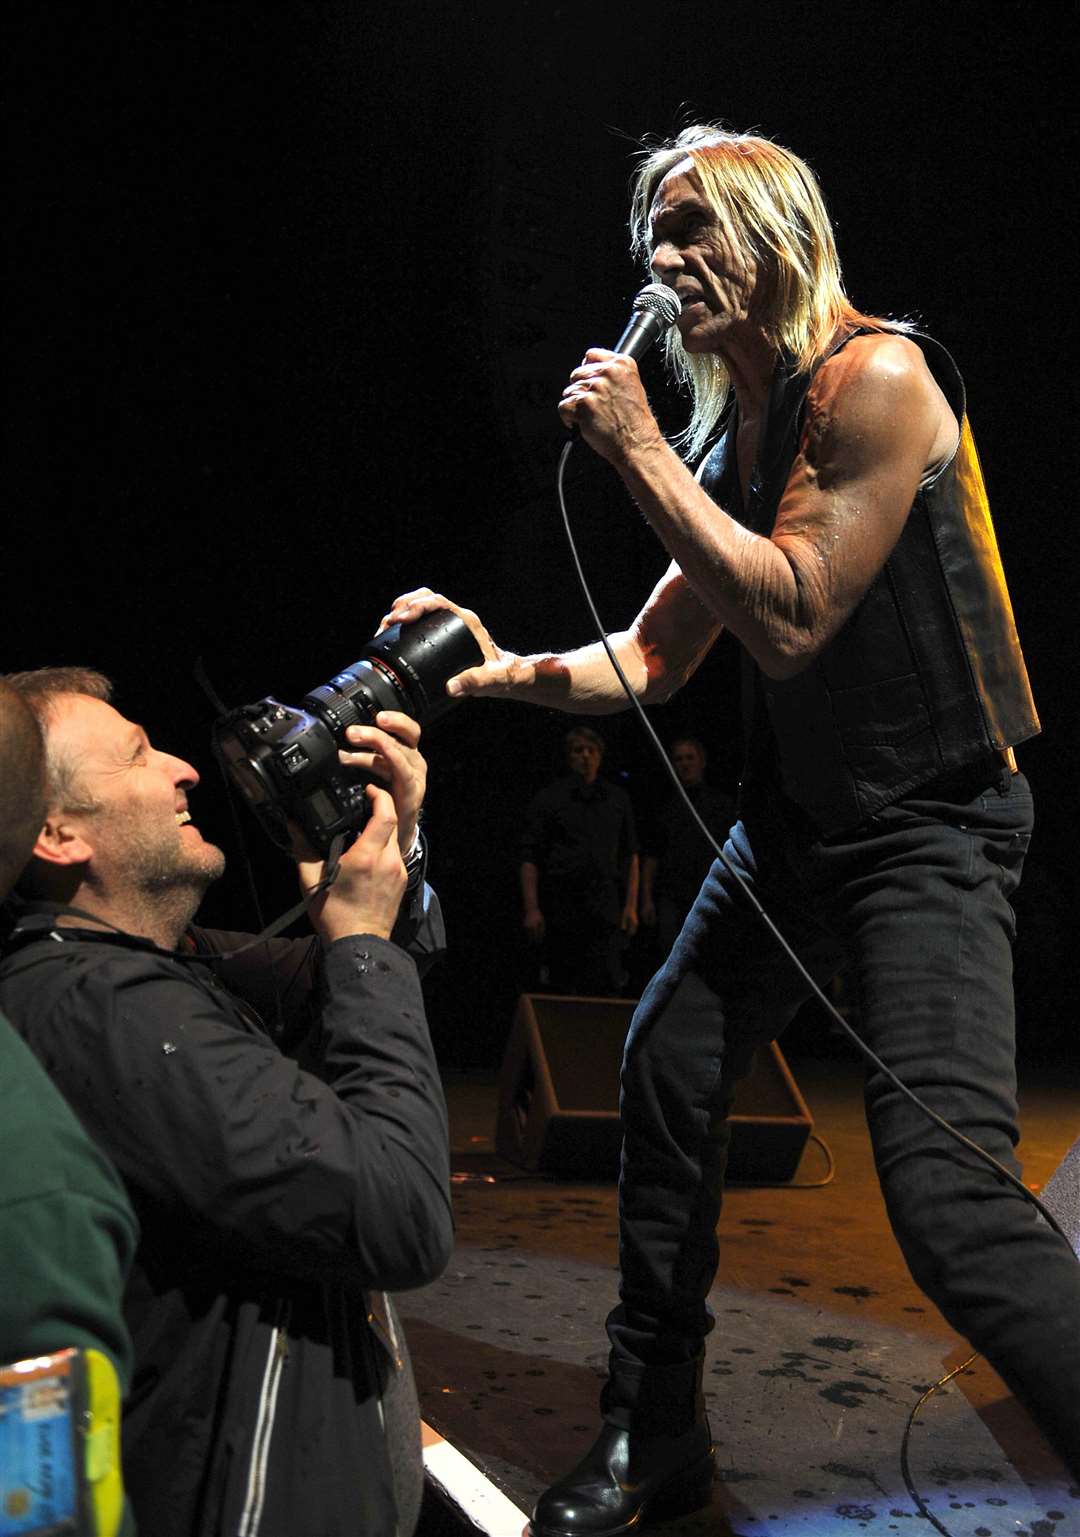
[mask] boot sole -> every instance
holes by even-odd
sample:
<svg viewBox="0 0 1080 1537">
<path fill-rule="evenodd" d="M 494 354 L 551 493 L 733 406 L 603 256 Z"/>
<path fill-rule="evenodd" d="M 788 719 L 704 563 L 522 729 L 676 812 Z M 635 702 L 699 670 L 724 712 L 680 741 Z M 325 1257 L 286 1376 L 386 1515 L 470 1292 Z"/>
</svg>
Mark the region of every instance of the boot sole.
<svg viewBox="0 0 1080 1537">
<path fill-rule="evenodd" d="M 626 1537 L 642 1530 L 649 1520 L 676 1517 L 700 1508 L 709 1502 L 714 1478 L 714 1460 L 711 1451 L 708 1456 L 673 1476 L 670 1482 L 661 1486 L 643 1501 L 631 1520 L 612 1527 L 588 1530 L 549 1526 L 537 1527 L 531 1521 L 526 1530 L 526 1537 Z"/>
</svg>

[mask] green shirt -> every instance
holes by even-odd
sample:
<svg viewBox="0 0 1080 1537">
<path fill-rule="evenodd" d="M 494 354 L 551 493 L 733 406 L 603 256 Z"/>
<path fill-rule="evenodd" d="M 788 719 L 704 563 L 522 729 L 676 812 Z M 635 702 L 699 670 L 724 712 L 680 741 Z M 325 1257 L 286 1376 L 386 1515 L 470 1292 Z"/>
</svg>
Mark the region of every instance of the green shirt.
<svg viewBox="0 0 1080 1537">
<path fill-rule="evenodd" d="M 124 1395 L 130 1385 L 132 1346 L 122 1313 L 123 1290 L 137 1240 L 138 1224 L 124 1188 L 107 1157 L 95 1146 L 28 1046 L 0 1013 L 0 1364 L 72 1347 L 97 1349 L 112 1359 Z M 122 1531 L 133 1531 L 129 1514 Z"/>
</svg>

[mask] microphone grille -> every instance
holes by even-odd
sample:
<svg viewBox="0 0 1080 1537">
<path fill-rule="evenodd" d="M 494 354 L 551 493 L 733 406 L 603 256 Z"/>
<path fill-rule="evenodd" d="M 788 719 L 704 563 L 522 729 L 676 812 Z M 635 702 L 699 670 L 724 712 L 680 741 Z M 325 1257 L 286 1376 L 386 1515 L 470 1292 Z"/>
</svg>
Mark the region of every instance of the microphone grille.
<svg viewBox="0 0 1080 1537">
<path fill-rule="evenodd" d="M 640 290 L 633 301 L 632 312 L 646 311 L 653 314 L 665 330 L 673 325 L 681 311 L 681 303 L 672 289 L 661 283 L 650 283 Z"/>
</svg>

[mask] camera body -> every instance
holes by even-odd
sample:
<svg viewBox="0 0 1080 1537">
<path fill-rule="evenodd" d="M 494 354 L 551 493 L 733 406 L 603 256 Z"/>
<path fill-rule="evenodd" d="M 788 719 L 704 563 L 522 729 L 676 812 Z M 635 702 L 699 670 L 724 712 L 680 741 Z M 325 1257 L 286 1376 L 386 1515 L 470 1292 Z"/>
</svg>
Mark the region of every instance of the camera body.
<svg viewBox="0 0 1080 1537">
<path fill-rule="evenodd" d="M 484 660 L 481 649 L 462 620 L 448 610 L 437 610 L 406 626 L 392 625 L 369 642 L 359 660 L 304 697 L 298 708 L 268 697 L 230 712 L 215 724 L 213 748 L 228 777 L 275 843 L 292 852 L 291 822 L 299 828 L 314 851 L 325 857 L 336 835 L 355 836 L 367 818 L 366 774 L 341 764 L 337 750 L 349 747 L 345 733 L 352 724 L 373 724 L 378 711 L 393 709 L 410 715 L 425 728 L 449 710 L 454 702 L 444 691 L 449 677 Z"/>
</svg>

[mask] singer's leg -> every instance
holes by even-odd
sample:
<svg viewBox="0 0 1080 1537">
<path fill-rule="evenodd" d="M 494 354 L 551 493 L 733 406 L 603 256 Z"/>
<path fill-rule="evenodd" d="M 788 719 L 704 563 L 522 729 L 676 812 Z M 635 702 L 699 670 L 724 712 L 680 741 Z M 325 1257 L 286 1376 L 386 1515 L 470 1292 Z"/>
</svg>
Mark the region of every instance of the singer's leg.
<svg viewBox="0 0 1080 1537">
<path fill-rule="evenodd" d="M 871 833 L 828 850 L 823 861 L 847 865 L 840 922 L 848 936 L 861 1033 L 877 1054 L 933 1111 L 1016 1175 L 1019 1171 L 1013 1150 L 1018 1137 L 1011 957 L 1014 920 L 1008 897 L 1017 885 L 1031 829 L 1031 797 L 1024 778 L 1005 774 L 999 782 L 960 804 L 918 795 L 882 812 Z M 1046 1224 L 1020 1191 L 931 1121 L 877 1069 L 868 1071 L 867 1114 L 890 1220 L 913 1275 L 951 1323 L 996 1367 L 1076 1472 L 1080 1471 L 1080 1268 L 1067 1243 Z"/>
<path fill-rule="evenodd" d="M 533 1518 L 534 1537 L 593 1537 L 634 1527 L 642 1516 L 679 1503 L 692 1506 L 707 1497 L 711 1479 L 711 1441 L 700 1389 L 703 1339 L 713 1324 L 705 1302 L 717 1263 L 716 1228 L 728 1139 L 725 1121 L 737 1081 L 749 1068 L 755 1046 L 780 1032 L 806 994 L 806 985 L 769 936 L 724 866 L 715 864 L 667 962 L 651 983 L 635 1015 L 627 1045 L 623 1079 L 624 1150 L 620 1194 L 621 1301 L 609 1318 L 610 1374 L 602 1396 L 604 1429 L 581 1463 L 542 1496 Z M 832 974 L 839 960 L 838 948 L 799 899 L 798 879 L 784 859 L 784 829 L 761 818 L 752 829 L 737 824 L 725 852 L 820 978 Z"/>
<path fill-rule="evenodd" d="M 611 1376 L 604 1398 L 605 1418 L 630 1429 L 643 1416 L 673 1429 L 686 1428 L 700 1412 L 693 1400 L 704 1338 L 714 1324 L 706 1302 L 718 1262 L 717 1228 L 730 1132 L 728 1118 L 739 1081 L 750 1071 L 756 1049 L 780 1035 L 810 990 L 751 907 L 727 870 L 716 862 L 668 960 L 647 989 L 632 1023 L 624 1058 L 622 1107 L 624 1140 L 620 1195 L 620 1303 L 610 1316 Z M 781 829 L 764 818 L 735 827 L 724 851 L 819 983 L 834 974 L 842 960 L 838 944 L 817 920 L 814 905 L 802 899 L 797 871 L 788 863 Z M 677 1408 L 662 1383 L 674 1383 L 678 1366 L 690 1366 Z"/>
</svg>

